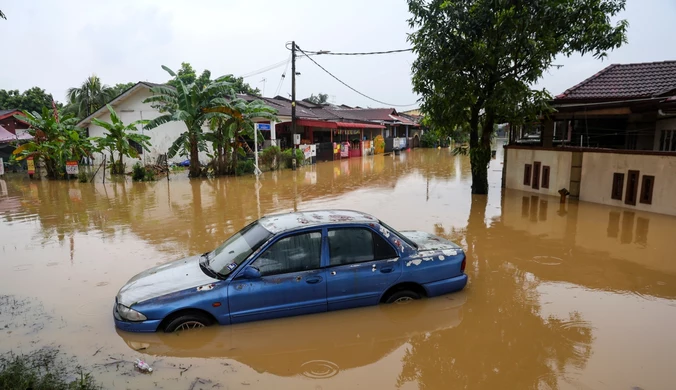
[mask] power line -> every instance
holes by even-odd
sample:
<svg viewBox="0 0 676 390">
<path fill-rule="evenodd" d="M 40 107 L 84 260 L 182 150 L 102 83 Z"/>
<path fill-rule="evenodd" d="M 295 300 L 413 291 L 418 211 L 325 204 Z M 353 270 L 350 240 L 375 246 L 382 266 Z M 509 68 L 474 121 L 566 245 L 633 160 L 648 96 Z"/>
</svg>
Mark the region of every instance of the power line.
<svg viewBox="0 0 676 390">
<path fill-rule="evenodd" d="M 284 71 L 282 74 L 274 96 L 278 96 L 283 84 L 289 64 L 291 60 L 291 53 L 290 53 L 285 66 Z"/>
<path fill-rule="evenodd" d="M 339 82 L 353 91 L 364 97 L 368 99 L 387 106 L 398 107 L 408 107 L 413 106 L 419 104 L 416 102 L 411 104 L 401 105 L 393 104 L 381 101 L 371 97 L 357 90 L 346 83 L 330 72 L 318 63 L 311 57 L 296 45 L 297 49 L 304 54 L 317 66 L 321 69 Z"/>
<path fill-rule="evenodd" d="M 288 66 L 288 62 L 289 60 L 287 59 L 267 66 L 243 75 L 240 77 L 245 78 L 246 78 L 254 76 L 274 69 L 286 65 Z M 306 56 L 298 56 L 299 59 L 304 57 Z"/>
<path fill-rule="evenodd" d="M 318 55 L 326 55 L 349 56 L 356 56 L 379 55 L 396 53 L 413 51 L 413 48 L 409 48 L 407 49 L 400 49 L 384 51 L 362 52 L 335 52 L 322 50 L 318 51 L 305 51 L 308 53 Z"/>
</svg>

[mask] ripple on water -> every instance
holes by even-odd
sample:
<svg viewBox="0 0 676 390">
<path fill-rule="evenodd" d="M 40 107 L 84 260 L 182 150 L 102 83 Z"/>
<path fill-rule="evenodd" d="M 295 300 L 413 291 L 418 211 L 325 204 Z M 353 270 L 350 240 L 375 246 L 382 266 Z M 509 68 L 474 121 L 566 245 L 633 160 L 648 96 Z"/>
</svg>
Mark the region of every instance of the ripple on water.
<svg viewBox="0 0 676 390">
<path fill-rule="evenodd" d="M 553 266 L 560 265 L 563 261 L 562 259 L 557 257 L 551 256 L 534 256 L 531 261 L 544 265 Z"/>
<path fill-rule="evenodd" d="M 32 264 L 22 264 L 14 266 L 12 268 L 13 271 L 17 271 L 17 272 L 29 270 L 33 268 L 35 266 Z"/>
<path fill-rule="evenodd" d="M 305 363 L 301 366 L 302 370 L 302 375 L 309 378 L 316 379 L 321 379 L 330 378 L 336 375 L 339 371 L 339 367 L 334 363 L 329 361 L 323 360 L 312 360 Z"/>
</svg>

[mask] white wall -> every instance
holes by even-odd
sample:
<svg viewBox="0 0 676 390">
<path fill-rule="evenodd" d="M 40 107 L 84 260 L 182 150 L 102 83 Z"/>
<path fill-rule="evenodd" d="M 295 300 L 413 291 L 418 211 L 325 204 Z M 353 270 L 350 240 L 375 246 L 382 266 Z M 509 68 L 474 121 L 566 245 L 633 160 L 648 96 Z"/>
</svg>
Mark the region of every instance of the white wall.
<svg viewBox="0 0 676 390">
<path fill-rule="evenodd" d="M 505 186 L 509 188 L 538 193 L 559 196 L 558 191 L 563 188 L 569 188 L 570 184 L 570 176 L 572 156 L 572 152 L 560 151 L 509 148 L 506 150 L 507 156 L 507 162 Z M 525 164 L 532 164 L 536 161 L 540 161 L 541 166 L 550 166 L 550 173 L 549 188 L 532 189 L 532 184 L 527 186 L 523 184 Z M 540 176 L 540 181 L 542 177 L 542 170 Z"/>
<path fill-rule="evenodd" d="M 150 130 L 144 130 L 139 128 L 139 132 L 150 137 L 150 152 L 144 151 L 140 159 L 146 163 L 154 163 L 159 155 L 166 153 L 172 144 L 180 134 L 186 131 L 186 125 L 182 122 L 170 122 Z M 148 88 L 142 87 L 135 92 L 113 107 L 122 121 L 126 124 L 142 119 L 147 120 L 151 120 L 161 115 L 157 110 L 151 107 L 149 103 L 143 103 L 143 100 L 153 95 Z M 97 137 L 104 136 L 106 130 L 93 124 L 89 124 L 89 131 L 90 137 Z M 126 169 L 129 171 L 135 162 L 140 160 L 125 158 Z M 110 121 L 110 115 L 107 111 L 101 114 L 98 119 L 106 122 Z M 169 161 L 172 162 L 177 162 L 185 160 L 189 156 L 176 156 Z M 208 163 L 208 158 L 206 153 L 202 152 L 200 155 L 200 161 L 204 163 Z M 99 164 L 102 160 L 103 156 L 99 154 L 95 158 L 95 164 Z"/>
<path fill-rule="evenodd" d="M 580 193 L 580 200 L 618 206 L 671 215 L 676 215 L 676 156 L 664 156 L 610 153 L 596 153 L 584 152 Z M 626 187 L 628 179 L 628 170 L 640 170 L 636 206 L 624 204 Z M 642 180 L 644 175 L 650 175 L 655 176 L 652 204 L 643 204 L 639 202 Z M 623 193 L 623 200 L 615 200 L 611 198 L 613 174 L 617 172 L 625 174 Z"/>
</svg>

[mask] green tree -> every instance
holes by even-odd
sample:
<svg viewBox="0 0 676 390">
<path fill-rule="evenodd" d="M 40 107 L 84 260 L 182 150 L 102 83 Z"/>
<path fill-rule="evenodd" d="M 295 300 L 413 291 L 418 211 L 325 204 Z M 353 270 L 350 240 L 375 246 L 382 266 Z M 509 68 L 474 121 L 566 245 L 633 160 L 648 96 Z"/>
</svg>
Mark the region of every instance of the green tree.
<svg viewBox="0 0 676 390">
<path fill-rule="evenodd" d="M 80 87 L 75 87 L 67 89 L 67 95 L 68 103 L 75 108 L 77 116 L 82 119 L 88 116 L 107 103 L 113 98 L 113 90 L 107 85 L 103 84 L 98 76 L 92 75 L 85 80 Z"/>
<path fill-rule="evenodd" d="M 239 114 L 229 107 L 229 101 L 223 97 L 232 94 L 231 84 L 220 78 L 203 87 L 194 82 L 186 85 L 177 74 L 166 66 L 161 67 L 174 78 L 177 87 L 173 88 L 166 86 L 158 86 L 151 89 L 154 95 L 144 100 L 145 103 L 152 103 L 159 108 L 163 114 L 148 122 L 146 128 L 151 129 L 172 121 L 180 121 L 185 123 L 187 130 L 176 139 L 168 151 L 168 156 L 173 157 L 188 145 L 190 161 L 189 177 L 197 177 L 201 175 L 201 170 L 199 158 L 199 151 L 204 148 L 205 144 L 203 126 L 208 125 L 211 120 L 218 118 L 226 120 Z"/>
<path fill-rule="evenodd" d="M 73 160 L 78 161 L 84 156 L 90 155 L 93 149 L 91 142 L 84 134 L 82 130 L 74 126 L 79 121 L 75 118 L 66 116 L 60 119 L 57 113 L 43 106 L 41 113 L 24 111 L 22 116 L 16 115 L 14 116 L 30 125 L 28 131 L 34 138 L 30 141 L 18 146 L 13 153 L 14 158 L 19 161 L 29 157 L 43 161 L 49 178 L 65 178 L 65 162 Z"/>
<path fill-rule="evenodd" d="M 206 140 L 212 143 L 215 154 L 213 163 L 215 175 L 232 174 L 236 174 L 237 165 L 239 156 L 245 153 L 241 145 L 245 140 L 244 138 L 254 139 L 255 124 L 253 119 L 263 119 L 276 121 L 276 110 L 268 106 L 263 102 L 259 100 L 249 102 L 240 98 L 236 98 L 233 94 L 229 101 L 229 108 L 239 115 L 234 115 L 227 119 L 223 118 L 215 118 L 211 124 L 212 132 L 206 133 L 205 136 Z M 259 139 L 263 139 L 259 132 Z"/>
<path fill-rule="evenodd" d="M 135 85 L 137 83 L 133 82 L 130 82 L 126 83 L 118 83 L 111 87 L 111 99 L 116 97 Z"/>
<path fill-rule="evenodd" d="M 327 94 L 320 93 L 317 95 L 311 94 L 310 98 L 303 99 L 311 103 L 318 104 L 323 104 L 328 102 L 329 95 Z"/>
<path fill-rule="evenodd" d="M 47 94 L 44 89 L 42 89 L 36 86 L 29 89 L 20 94 L 18 90 L 0 90 L 0 109 L 17 109 L 23 111 L 36 112 L 40 112 L 43 107 L 51 108 L 53 98 L 51 94 Z"/>
<path fill-rule="evenodd" d="M 197 72 L 192 68 L 191 63 L 183 62 L 180 69 L 176 72 L 179 79 L 186 85 L 196 83 L 199 87 L 203 88 L 211 82 L 211 72 L 208 70 L 204 70 L 198 78 Z M 260 96 L 260 90 L 257 88 L 253 88 L 240 77 L 236 77 L 232 75 L 227 75 L 221 78 L 221 79 L 230 83 L 235 93 L 248 94 L 256 96 Z M 178 87 L 178 83 L 176 79 L 171 79 L 166 84 L 175 88 Z"/>
<path fill-rule="evenodd" d="M 546 91 L 535 91 L 530 88 L 551 65 L 557 55 L 591 54 L 596 58 L 603 58 L 607 51 L 618 47 L 626 41 L 627 22 L 622 20 L 613 25 L 610 19 L 624 9 L 626 0 L 407 0 L 412 16 L 408 22 L 415 31 L 408 36 L 417 57 L 412 66 L 414 90 L 423 96 L 422 109 L 436 125 L 453 127 L 468 124 L 470 139 L 469 153 L 472 169 L 472 194 L 486 194 L 488 190 L 487 169 L 490 158 L 490 147 L 494 124 L 508 121 L 514 123 L 531 119 L 545 110 L 550 96 Z"/>
<path fill-rule="evenodd" d="M 139 151 L 133 146 L 132 142 L 149 152 L 150 138 L 151 137 L 137 133 L 137 126 L 147 124 L 148 120 L 141 120 L 125 125 L 111 106 L 107 104 L 107 107 L 110 112 L 110 122 L 105 122 L 96 118 L 92 119 L 92 123 L 105 129 L 107 132 L 104 137 L 96 138 L 95 141 L 101 150 L 107 150 L 110 154 L 112 163 L 111 174 L 124 174 L 125 168 L 122 157 L 139 158 Z M 115 158 L 114 152 L 117 152 L 118 156 L 117 162 Z"/>
</svg>

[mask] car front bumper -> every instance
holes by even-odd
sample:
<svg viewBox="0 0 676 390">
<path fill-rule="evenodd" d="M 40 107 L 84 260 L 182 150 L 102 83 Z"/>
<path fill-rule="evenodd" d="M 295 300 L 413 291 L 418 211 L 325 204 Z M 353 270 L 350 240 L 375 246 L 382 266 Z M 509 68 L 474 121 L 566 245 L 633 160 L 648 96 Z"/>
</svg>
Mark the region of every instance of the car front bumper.
<svg viewBox="0 0 676 390">
<path fill-rule="evenodd" d="M 123 320 L 117 311 L 117 304 L 115 304 L 113 308 L 113 316 L 115 325 L 118 329 L 129 332 L 148 333 L 156 332 L 162 320 L 150 320 L 134 322 L 130 321 Z"/>
</svg>

